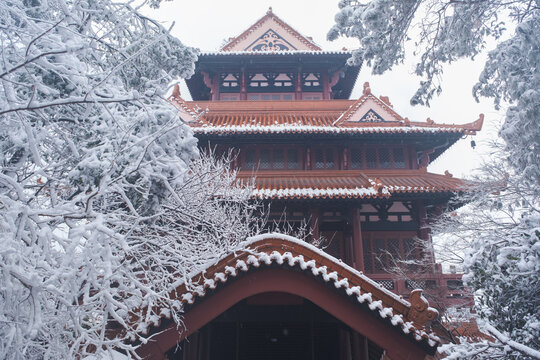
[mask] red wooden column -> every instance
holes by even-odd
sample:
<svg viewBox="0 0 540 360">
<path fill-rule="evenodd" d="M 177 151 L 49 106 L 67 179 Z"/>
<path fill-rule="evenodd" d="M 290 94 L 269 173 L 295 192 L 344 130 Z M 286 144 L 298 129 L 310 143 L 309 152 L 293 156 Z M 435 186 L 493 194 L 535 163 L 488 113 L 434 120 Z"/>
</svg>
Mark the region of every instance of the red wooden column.
<svg viewBox="0 0 540 360">
<path fill-rule="evenodd" d="M 364 271 L 364 261 L 362 233 L 360 217 L 360 208 L 353 208 L 352 211 L 352 223 L 353 231 L 352 236 L 353 254 L 353 267 L 360 271 Z"/>
<path fill-rule="evenodd" d="M 244 70 L 243 69 L 241 73 L 240 86 L 241 84 L 240 93 L 240 100 L 247 100 L 247 77 Z"/>
<path fill-rule="evenodd" d="M 295 99 L 298 100 L 302 100 L 302 74 L 301 70 L 298 70 L 296 75 L 295 84 Z"/>
<path fill-rule="evenodd" d="M 329 100 L 330 98 L 330 89 L 329 78 L 327 72 L 323 70 L 322 72 L 322 76 L 323 94 L 323 100 Z"/>
<path fill-rule="evenodd" d="M 317 208 L 310 208 L 309 210 L 310 218 L 310 220 L 309 218 L 311 233 L 312 231 L 311 239 L 319 239 L 320 235 L 319 227 L 320 223 L 319 218 L 319 209 Z"/>
<path fill-rule="evenodd" d="M 416 200 L 414 203 L 415 207 L 416 205 L 419 226 L 418 237 L 422 240 L 427 242 L 431 242 L 431 229 L 429 226 L 427 219 L 427 214 L 425 206 L 423 200 Z M 428 255 L 430 263 L 434 266 L 435 260 L 434 255 L 432 251 L 425 255 Z"/>
<path fill-rule="evenodd" d="M 215 74 L 212 81 L 212 100 L 215 101 L 219 100 L 219 78 L 218 74 Z"/>
</svg>

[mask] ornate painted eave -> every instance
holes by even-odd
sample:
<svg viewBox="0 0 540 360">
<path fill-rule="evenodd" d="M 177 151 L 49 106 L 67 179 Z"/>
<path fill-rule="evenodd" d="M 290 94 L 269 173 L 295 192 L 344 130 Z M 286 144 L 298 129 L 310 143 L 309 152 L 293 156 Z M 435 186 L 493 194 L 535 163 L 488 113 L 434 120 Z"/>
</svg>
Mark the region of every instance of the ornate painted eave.
<svg viewBox="0 0 540 360">
<path fill-rule="evenodd" d="M 183 284 L 171 292 L 171 297 L 179 300 L 179 309 L 185 309 L 188 315 L 191 308 L 209 296 L 220 297 L 219 290 L 243 275 L 268 268 L 288 269 L 302 272 L 317 281 L 322 281 L 357 305 L 361 309 L 367 310 L 389 326 L 393 327 L 406 337 L 433 352 L 439 344 L 439 338 L 425 327 L 428 322 L 435 319 L 438 313 L 435 309 L 431 308 L 420 290 L 411 291 L 409 302 L 387 290 L 363 274 L 311 245 L 292 237 L 279 234 L 268 234 L 249 238 L 243 245 L 244 250 L 231 253 L 192 277 L 188 282 L 188 286 Z M 166 319 L 170 311 L 163 311 L 160 319 Z M 150 327 L 142 325 L 142 333 L 148 333 Z M 152 326 L 159 326 L 162 320 L 156 320 Z"/>
</svg>

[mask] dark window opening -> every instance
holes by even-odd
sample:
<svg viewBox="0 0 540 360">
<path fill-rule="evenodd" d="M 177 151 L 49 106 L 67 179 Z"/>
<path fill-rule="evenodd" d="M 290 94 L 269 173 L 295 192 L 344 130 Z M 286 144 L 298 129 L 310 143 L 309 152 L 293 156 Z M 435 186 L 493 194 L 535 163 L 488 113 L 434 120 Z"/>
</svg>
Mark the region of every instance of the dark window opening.
<svg viewBox="0 0 540 360">
<path fill-rule="evenodd" d="M 332 149 L 326 149 L 324 150 L 319 148 L 315 150 L 314 168 L 317 169 L 331 169 L 335 168 L 336 163 L 335 160 L 334 150 Z"/>
<path fill-rule="evenodd" d="M 406 168 L 405 157 L 405 153 L 402 147 L 367 146 L 362 148 L 356 148 L 352 147 L 350 150 L 350 169 L 375 169 L 379 168 L 384 169 L 402 169 Z"/>
<path fill-rule="evenodd" d="M 295 149 L 288 149 L 287 154 L 287 160 L 288 168 L 291 169 L 298 169 L 299 167 L 298 151 Z"/>
<path fill-rule="evenodd" d="M 354 148 L 350 151 L 350 154 L 351 168 L 355 169 L 359 169 L 363 168 L 363 163 L 362 152 L 360 149 Z"/>
<path fill-rule="evenodd" d="M 369 169 L 373 169 L 377 168 L 377 158 L 376 149 L 374 148 L 367 148 L 366 151 L 366 158 L 367 168 Z"/>
<path fill-rule="evenodd" d="M 299 150 L 292 148 L 248 148 L 243 149 L 242 153 L 244 153 L 244 164 L 243 168 L 247 170 L 294 169 L 299 169 L 300 165 Z"/>
<path fill-rule="evenodd" d="M 379 163 L 381 168 L 386 169 L 391 167 L 390 160 L 389 148 L 380 148 L 379 151 Z"/>
<path fill-rule="evenodd" d="M 260 157 L 259 168 L 262 169 L 269 169 L 271 168 L 270 151 L 269 149 L 262 149 L 260 152 Z"/>
<path fill-rule="evenodd" d="M 256 168 L 256 154 L 257 153 L 248 151 L 248 152 L 245 153 L 245 168 L 249 170 L 255 170 Z"/>
<path fill-rule="evenodd" d="M 403 169 L 405 168 L 405 164 L 404 153 L 402 148 L 393 148 L 393 163 L 395 168 Z"/>
<path fill-rule="evenodd" d="M 447 282 L 447 286 L 449 290 L 461 290 L 464 288 L 463 281 L 459 280 L 448 280 Z"/>
</svg>

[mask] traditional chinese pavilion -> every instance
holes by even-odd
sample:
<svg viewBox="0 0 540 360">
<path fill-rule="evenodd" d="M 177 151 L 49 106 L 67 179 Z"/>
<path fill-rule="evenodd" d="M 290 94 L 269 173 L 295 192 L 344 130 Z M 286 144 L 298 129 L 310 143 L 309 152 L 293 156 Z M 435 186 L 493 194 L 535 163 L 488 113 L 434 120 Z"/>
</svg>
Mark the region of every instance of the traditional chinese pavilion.
<svg viewBox="0 0 540 360">
<path fill-rule="evenodd" d="M 322 239 L 322 248 L 285 236 L 272 234 L 252 239 L 248 250 L 231 254 L 192 279 L 195 286 L 181 286 L 175 293 L 184 305 L 186 330 L 179 332 L 172 321 L 163 318 L 149 343 L 141 347 L 140 354 L 153 359 L 215 360 L 244 359 L 425 359 L 435 354 L 439 339 L 428 326 L 437 314 L 422 295 L 422 290 L 441 299 L 437 306 L 459 305 L 471 300 L 463 292 L 460 274 L 444 274 L 431 253 L 423 266 L 409 266 L 404 277 L 388 272 L 394 258 L 417 259 L 423 256 L 415 245 L 415 237 L 430 241 L 429 221 L 464 184 L 461 179 L 427 172 L 427 166 L 463 136 L 474 134 L 482 128 L 482 118 L 462 126 L 413 121 L 398 115 L 387 97 L 373 95 L 367 82 L 359 99 L 349 99 L 360 69 L 347 65 L 348 51 L 324 51 L 309 38 L 300 34 L 270 11 L 236 38 L 231 38 L 219 52 L 200 52 L 195 74 L 187 83 L 193 101 L 184 101 L 176 89 L 172 97 L 182 117 L 192 127 L 202 149 L 211 146 L 219 152 L 233 149 L 238 154 L 234 166 L 239 169 L 239 179 L 256 179 L 253 197 L 269 203 L 272 218 L 295 225 L 308 224 L 313 240 Z M 202 116 L 195 116 L 195 108 L 208 109 Z"/>
</svg>

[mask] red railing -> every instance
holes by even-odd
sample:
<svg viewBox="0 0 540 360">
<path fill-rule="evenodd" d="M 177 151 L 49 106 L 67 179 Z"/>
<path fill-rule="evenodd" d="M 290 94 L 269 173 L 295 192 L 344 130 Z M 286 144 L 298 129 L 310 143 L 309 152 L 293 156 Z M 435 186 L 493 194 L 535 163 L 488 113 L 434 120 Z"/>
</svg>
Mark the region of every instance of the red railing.
<svg viewBox="0 0 540 360">
<path fill-rule="evenodd" d="M 379 273 L 375 274 L 365 274 L 374 280 L 387 290 L 390 290 L 397 294 L 402 296 L 407 299 L 411 291 L 418 288 L 423 289 L 426 295 L 430 297 L 429 301 L 434 305 L 439 304 L 439 307 L 464 306 L 472 307 L 474 303 L 473 297 L 471 289 L 464 286 L 462 280 L 462 274 L 444 274 L 440 273 L 426 274 L 412 274 L 403 277 L 392 274 Z"/>
</svg>

